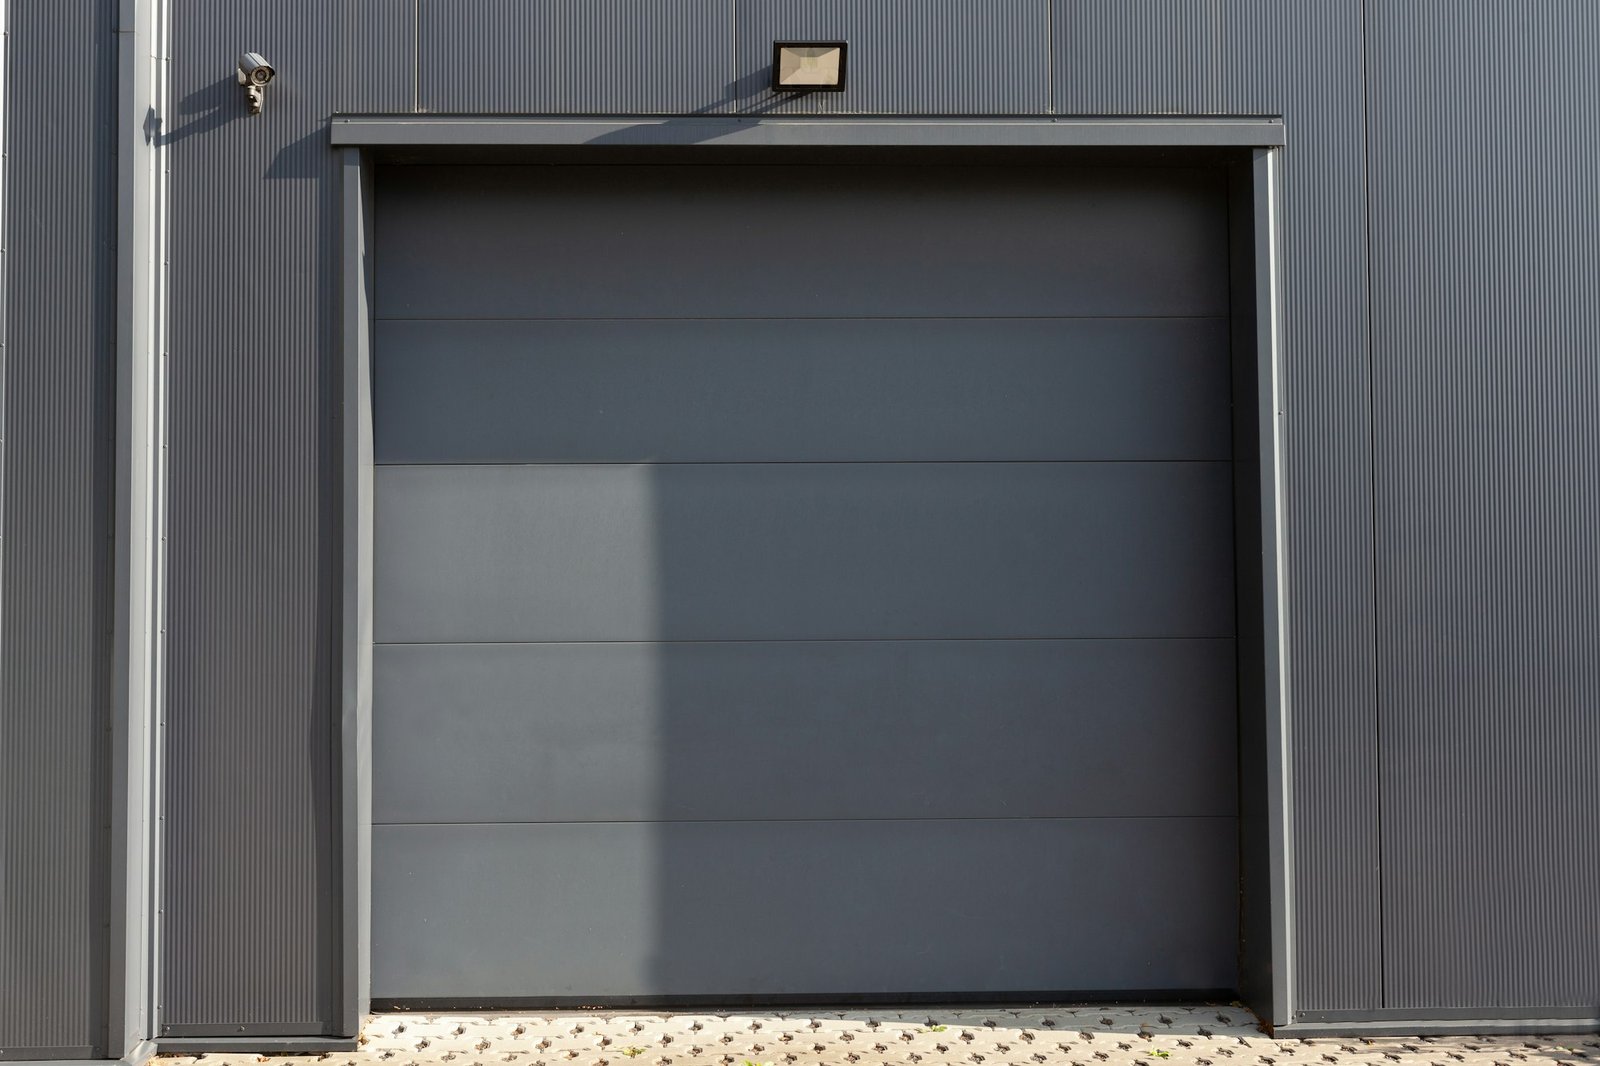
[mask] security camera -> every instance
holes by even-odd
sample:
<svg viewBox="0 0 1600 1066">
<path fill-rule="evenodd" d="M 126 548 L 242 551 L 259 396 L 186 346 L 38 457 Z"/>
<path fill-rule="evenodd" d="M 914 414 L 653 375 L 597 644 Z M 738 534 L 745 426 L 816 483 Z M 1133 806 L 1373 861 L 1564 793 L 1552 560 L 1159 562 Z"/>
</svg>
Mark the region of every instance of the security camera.
<svg viewBox="0 0 1600 1066">
<path fill-rule="evenodd" d="M 270 82 L 276 73 L 274 69 L 260 53 L 247 52 L 241 56 L 238 62 L 238 80 L 241 85 L 249 85 L 264 86 Z"/>
<path fill-rule="evenodd" d="M 252 116 L 262 111 L 263 88 L 275 77 L 275 70 L 260 53 L 246 52 L 238 59 L 237 74 L 239 84 L 244 87 Z"/>
</svg>

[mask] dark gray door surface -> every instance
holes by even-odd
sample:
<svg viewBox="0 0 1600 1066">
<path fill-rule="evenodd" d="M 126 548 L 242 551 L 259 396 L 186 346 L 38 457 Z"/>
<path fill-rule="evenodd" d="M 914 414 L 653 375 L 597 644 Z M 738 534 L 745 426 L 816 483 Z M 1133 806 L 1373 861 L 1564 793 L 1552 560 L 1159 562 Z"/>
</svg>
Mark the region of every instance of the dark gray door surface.
<svg viewBox="0 0 1600 1066">
<path fill-rule="evenodd" d="M 375 998 L 890 996 L 1223 989 L 1235 983 L 1237 822 L 1226 215 L 1222 181 L 1209 171 L 885 166 L 415 167 L 380 172 L 377 240 L 373 980 Z"/>
</svg>

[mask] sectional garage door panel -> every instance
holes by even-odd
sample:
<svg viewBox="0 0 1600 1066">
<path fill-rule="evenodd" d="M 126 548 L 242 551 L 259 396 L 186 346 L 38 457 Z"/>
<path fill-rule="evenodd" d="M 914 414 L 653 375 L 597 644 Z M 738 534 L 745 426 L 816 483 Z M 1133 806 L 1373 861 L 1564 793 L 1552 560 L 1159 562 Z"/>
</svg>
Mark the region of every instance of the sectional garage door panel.
<svg viewBox="0 0 1600 1066">
<path fill-rule="evenodd" d="M 504 166 L 379 168 L 377 192 L 374 412 L 373 995 L 380 999 L 513 999 L 1110 993 L 1232 988 L 1237 936 L 1237 722 L 1227 209 L 1221 176 L 1208 170 L 973 166 Z"/>
<path fill-rule="evenodd" d="M 380 468 L 376 480 L 375 639 L 380 642 L 1109 637 L 1224 637 L 1232 635 L 1231 465 L 1222 463 L 923 463 L 733 464 L 640 466 L 409 466 Z"/>
<path fill-rule="evenodd" d="M 378 323 L 375 362 L 376 457 L 382 463 L 1127 459 L 1132 460 L 1227 460 L 1230 456 L 1228 321 L 1218 318 L 1052 318 L 879 320 L 763 320 L 391 320 Z"/>
<path fill-rule="evenodd" d="M 1233 819 L 1143 819 L 586 823 L 480 826 L 377 826 L 374 836 L 373 995 L 382 999 L 452 995 L 467 998 L 716 995 L 1002 993 L 1028 989 L 1224 989 L 1234 985 L 1236 886 L 1230 879 L 1199 876 L 1237 846 Z"/>
<path fill-rule="evenodd" d="M 1234 646 L 1232 640 L 965 641 L 772 642 L 386 645 L 376 650 L 373 675 L 385 725 L 375 739 L 374 819 L 381 822 L 413 823 L 986 817 L 1003 818 L 1020 811 L 1043 817 L 1234 816 Z M 1196 713 L 1173 716 L 1173 706 L 1193 707 Z"/>
<path fill-rule="evenodd" d="M 379 176 L 377 315 L 381 318 L 696 318 L 1130 315 L 1134 316 L 1227 315 L 1226 223 L 1221 174 L 1207 171 L 980 167 L 490 167 L 394 167 Z"/>
</svg>

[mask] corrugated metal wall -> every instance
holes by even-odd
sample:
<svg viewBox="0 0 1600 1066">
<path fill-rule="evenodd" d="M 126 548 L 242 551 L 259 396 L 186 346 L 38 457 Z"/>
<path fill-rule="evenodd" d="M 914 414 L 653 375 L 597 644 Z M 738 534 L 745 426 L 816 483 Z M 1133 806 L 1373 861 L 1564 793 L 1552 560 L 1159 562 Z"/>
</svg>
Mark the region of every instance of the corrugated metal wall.
<svg viewBox="0 0 1600 1066">
<path fill-rule="evenodd" d="M 1049 6 L 1034 0 L 989 0 L 984 4 L 959 0 L 881 0 L 867 5 L 853 0 L 739 0 L 734 6 L 735 50 L 729 80 L 729 102 L 721 109 L 745 114 L 898 113 L 981 115 L 1041 113 L 1049 109 Z M 846 92 L 802 95 L 772 93 L 769 82 L 773 40 L 818 39 L 850 40 Z"/>
<path fill-rule="evenodd" d="M 727 0 L 679 0 L 668 9 L 651 8 L 632 0 L 476 0 L 465 8 L 456 0 L 417 0 L 418 42 L 415 108 L 422 111 L 448 113 L 542 112 L 547 113 L 683 113 L 711 109 L 722 100 L 732 45 Z"/>
<path fill-rule="evenodd" d="M 1434 1014 L 1453 1009 L 1569 1008 L 1592 1019 L 1600 994 L 1600 644 L 1600 186 L 1595 165 L 1600 146 L 1600 7 L 1574 0 L 1524 0 L 1518 4 L 1374 4 L 1369 21 L 1377 518 L 1386 1007 Z"/>
<path fill-rule="evenodd" d="M 1287 641 L 1292 785 L 1293 1001 L 1298 1011 L 1338 1006 L 1363 1011 L 1380 1006 L 1377 763 L 1375 715 L 1370 409 L 1362 89 L 1361 4 L 1335 0 L 1310 4 L 1263 0 L 1239 0 L 1222 8 L 1225 103 L 1229 110 L 1283 113 L 1290 140 L 1282 159 L 1283 393 L 1286 412 L 1284 513 L 1287 527 Z"/>
<path fill-rule="evenodd" d="M 4 536 L 0 556 L 0 1050 L 17 1058 L 100 1055 L 105 1045 L 109 798 L 107 764 L 110 674 L 115 272 L 114 250 L 115 168 L 111 165 L 116 63 L 111 4 L 101 0 L 64 0 L 48 4 L 9 3 L 5 74 L 3 457 L 0 476 Z"/>
<path fill-rule="evenodd" d="M 1298 1007 L 1315 1012 L 1550 1006 L 1600 999 L 1593 907 L 1600 802 L 1578 758 L 1595 750 L 1595 369 L 1600 326 L 1583 284 L 1594 277 L 1593 174 L 1596 10 L 1579 0 L 1488 0 L 1461 6 L 1381 0 L 1022 0 L 798 4 L 792 0 L 704 0 L 669 7 L 640 0 L 293 0 L 283 3 L 177 1 L 169 162 L 172 166 L 172 465 L 162 1017 L 172 1032 L 319 1031 L 334 1025 L 338 905 L 333 814 L 336 567 L 335 159 L 323 138 L 331 111 L 718 112 L 817 109 L 919 113 L 1283 113 L 1288 495 Z M 110 299 L 109 256 L 55 257 L 32 227 L 102 248 L 110 185 L 83 161 L 101 152 L 91 79 L 46 78 L 45 71 L 101 71 L 96 4 L 13 5 L 11 83 L 55 84 L 47 112 L 12 111 L 10 132 L 3 674 L 5 766 L 59 741 L 48 781 L 6 774 L 7 875 L 44 823 L 97 810 L 98 710 L 104 707 L 104 554 L 109 456 L 102 432 L 110 373 L 93 352 Z M 762 88 L 771 37 L 838 32 L 852 38 L 852 92 L 779 105 Z M 281 71 L 261 118 L 245 118 L 231 63 L 244 48 L 263 50 Z M 54 868 L 81 918 L 95 889 L 86 835 L 74 861 L 52 850 Z M 32 1008 L 0 1016 L 0 1033 L 35 1026 L 72 997 L 48 993 Z M 8 881 L 4 917 L 39 914 Z M 551 60 L 524 77 L 512 44 Z"/>
<path fill-rule="evenodd" d="M 339 1024 L 341 935 L 335 735 L 339 596 L 337 303 L 339 158 L 327 148 L 325 122 L 337 98 L 385 109 L 411 105 L 410 78 L 393 78 L 394 36 L 410 27 L 410 5 L 302 0 L 272 6 L 184 0 L 173 5 L 173 108 L 168 135 L 171 172 L 170 467 L 167 660 L 160 1035 L 323 1033 Z M 248 117 L 234 74 L 235 58 L 245 49 L 263 52 L 281 72 L 259 117 Z"/>
</svg>

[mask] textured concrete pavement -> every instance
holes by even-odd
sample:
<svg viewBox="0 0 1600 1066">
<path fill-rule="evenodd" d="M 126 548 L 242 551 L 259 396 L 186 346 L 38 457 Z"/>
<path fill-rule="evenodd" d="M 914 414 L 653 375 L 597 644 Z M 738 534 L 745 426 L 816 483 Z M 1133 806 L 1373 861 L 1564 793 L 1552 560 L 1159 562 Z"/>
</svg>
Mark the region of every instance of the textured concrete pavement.
<svg viewBox="0 0 1600 1066">
<path fill-rule="evenodd" d="M 1036 1009 L 988 1008 L 894 1010 L 738 1012 L 713 1014 L 609 1011 L 485 1014 L 382 1014 L 368 1020 L 358 1051 L 312 1056 L 210 1055 L 160 1059 L 157 1066 L 430 1066 L 447 1063 L 457 1066 L 784 1066 L 791 1064 L 894 1064 L 985 1066 L 1122 1066 L 1454 1066 L 1600 1066 L 1600 1036 L 1390 1037 L 1376 1038 L 1276 1039 L 1263 1035 L 1251 1013 L 1238 1007 L 1124 1007 L 1085 1006 Z"/>
</svg>

